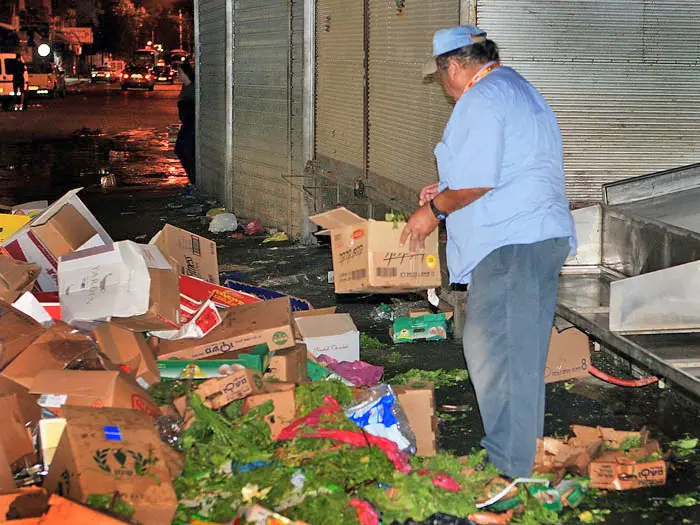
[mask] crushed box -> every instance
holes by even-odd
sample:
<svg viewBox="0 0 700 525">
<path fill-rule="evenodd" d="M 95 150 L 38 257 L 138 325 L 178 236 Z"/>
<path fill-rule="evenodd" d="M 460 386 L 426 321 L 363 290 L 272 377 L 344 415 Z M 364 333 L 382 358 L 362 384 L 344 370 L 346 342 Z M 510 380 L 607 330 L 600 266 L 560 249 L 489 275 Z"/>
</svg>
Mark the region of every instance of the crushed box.
<svg viewBox="0 0 700 525">
<path fill-rule="evenodd" d="M 409 243 L 400 246 L 400 237 L 405 225 L 404 221 L 397 223 L 364 219 L 342 207 L 334 210 L 310 217 L 310 220 L 330 232 L 333 267 L 336 293 L 359 293 L 363 292 L 396 293 L 441 287 L 441 276 L 438 246 L 438 230 L 431 233 L 425 240 L 425 249 L 415 253 L 410 252 Z"/>
<path fill-rule="evenodd" d="M 26 424 L 27 414 L 23 413 L 22 407 L 19 402 L 16 394 L 0 396 L 0 413 L 3 417 L 3 422 L 0 426 L 0 439 L 9 463 L 13 464 L 24 458 L 29 458 L 30 461 L 34 461 L 36 457 L 30 431 Z"/>
<path fill-rule="evenodd" d="M 326 315 L 297 318 L 296 322 L 305 344 L 309 352 L 317 357 L 323 354 L 340 361 L 356 361 L 360 359 L 359 332 L 349 314 L 332 314 Z"/>
<path fill-rule="evenodd" d="M 79 502 L 86 502 L 92 496 L 112 496 L 118 493 L 119 497 L 134 508 L 134 519 L 143 525 L 160 525 L 172 522 L 178 504 L 175 492 L 170 481 L 170 476 L 162 443 L 150 417 L 145 414 L 130 410 L 107 408 L 97 410 L 85 407 L 65 407 L 66 425 L 52 461 L 52 466 L 43 484 L 48 491 Z"/>
<path fill-rule="evenodd" d="M 166 330 L 180 327 L 180 302 L 177 271 L 170 262 L 156 247 L 124 241 L 73 253 L 61 258 L 58 268 L 59 280 L 59 295 L 62 316 L 67 322 L 80 321 L 110 320 L 116 324 L 135 331 Z"/>
<path fill-rule="evenodd" d="M 196 393 L 201 397 L 204 404 L 213 409 L 219 409 L 237 400 L 242 399 L 252 394 L 256 394 L 262 392 L 264 388 L 262 374 L 253 370 L 244 369 L 223 378 L 213 379 L 208 380 L 203 383 L 196 389 Z"/>
<path fill-rule="evenodd" d="M 176 261 L 180 274 L 193 277 L 218 285 L 219 281 L 219 274 L 216 242 L 210 240 L 166 223 L 162 230 L 149 242 L 159 248 L 162 253 Z"/>
<path fill-rule="evenodd" d="M 276 439 L 282 430 L 295 421 L 296 416 L 295 386 L 293 383 L 271 382 L 267 382 L 260 393 L 252 394 L 245 398 L 242 410 L 244 414 L 251 409 L 270 401 L 272 402 L 274 408 L 272 413 L 265 417 L 265 421 L 270 425 L 272 439 Z"/>
<path fill-rule="evenodd" d="M 590 364 L 590 352 L 589 339 L 587 335 L 575 328 L 569 328 L 560 332 L 554 327 L 552 330 L 545 370 L 545 382 L 550 383 L 588 376 L 588 368 Z"/>
<path fill-rule="evenodd" d="M 38 405 L 61 417 L 64 405 L 73 406 L 86 406 L 96 408 L 110 407 L 135 409 L 146 413 L 156 418 L 160 413 L 156 404 L 145 391 L 130 377 L 122 371 L 85 371 L 63 370 L 47 370 L 39 373 L 33 383 L 29 393 L 40 395 Z"/>
<path fill-rule="evenodd" d="M 221 355 L 233 351 L 253 347 L 259 344 L 267 344 L 270 350 L 275 350 L 295 346 L 290 303 L 288 296 L 276 299 L 243 305 L 231 308 L 223 312 L 223 320 L 221 324 L 202 339 L 160 340 L 158 360 L 165 360 L 173 358 L 194 360 Z"/>
<path fill-rule="evenodd" d="M 10 256 L 17 260 L 33 263 L 40 267 L 41 271 L 37 279 L 37 285 L 42 292 L 58 291 L 57 271 L 59 256 L 53 253 L 42 241 L 40 237 L 59 249 L 74 246 L 80 238 L 74 236 L 70 222 L 74 220 L 80 221 L 81 240 L 87 235 L 89 229 L 93 230 L 93 235 L 81 246 L 76 246 L 75 250 L 87 246 L 96 246 L 111 243 L 112 239 L 76 194 L 83 188 L 78 188 L 68 192 L 24 226 L 2 245 Z M 68 238 L 62 238 L 65 232 Z"/>
<path fill-rule="evenodd" d="M 33 264 L 15 260 L 9 257 L 0 255 L 0 300 L 11 303 L 18 299 L 20 295 L 32 289 L 40 271 L 39 267 Z"/>
<path fill-rule="evenodd" d="M 148 344 L 143 334 L 128 330 L 112 323 L 102 323 L 93 330 L 93 334 L 100 349 L 113 363 L 118 365 L 128 374 L 134 377 L 139 385 L 146 389 L 160 381 L 159 368 L 153 351 Z"/>
<path fill-rule="evenodd" d="M 100 359 L 98 347 L 92 339 L 81 333 L 77 333 L 69 326 L 61 322 L 57 322 L 28 346 L 2 371 L 2 375 L 14 381 L 27 388 L 31 388 L 34 379 L 38 373 L 44 370 L 62 370 L 68 368 L 78 368 L 82 370 L 104 370 L 104 362 Z"/>
<path fill-rule="evenodd" d="M 28 346 L 41 335 L 45 332 L 43 326 L 27 315 L 19 311 L 4 301 L 0 301 L 0 334 L 2 334 L 2 338 L 0 338 L 0 370 L 2 370 L 11 362 Z"/>
<path fill-rule="evenodd" d="M 437 428 L 437 418 L 435 412 L 434 384 L 430 382 L 415 381 L 404 385 L 392 385 L 391 387 L 401 405 L 416 438 L 416 444 L 417 448 L 416 455 L 425 457 L 434 456 L 437 452 L 436 432 Z"/>
</svg>

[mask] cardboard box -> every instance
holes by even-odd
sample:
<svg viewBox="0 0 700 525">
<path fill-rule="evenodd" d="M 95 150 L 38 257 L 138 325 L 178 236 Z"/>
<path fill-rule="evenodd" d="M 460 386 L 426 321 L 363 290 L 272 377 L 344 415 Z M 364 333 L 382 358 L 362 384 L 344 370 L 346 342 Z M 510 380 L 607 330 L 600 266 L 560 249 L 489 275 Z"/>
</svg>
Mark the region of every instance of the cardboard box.
<svg viewBox="0 0 700 525">
<path fill-rule="evenodd" d="M 633 449 L 627 453 L 620 451 L 608 451 L 595 458 L 590 464 L 589 476 L 591 488 L 609 490 L 626 490 L 665 485 L 667 477 L 667 466 L 666 461 L 660 458 L 652 461 L 644 459 L 661 450 L 657 442 L 653 441 L 648 443 L 641 448 Z"/>
<path fill-rule="evenodd" d="M 177 277 L 177 272 L 156 247 L 136 244 L 130 241 L 123 241 L 101 247 L 84 250 L 62 257 L 58 267 L 62 318 L 68 322 L 81 321 L 110 320 L 128 329 L 136 331 L 165 330 L 180 327 L 180 302 Z"/>
<path fill-rule="evenodd" d="M 269 367 L 269 375 L 278 379 L 283 382 L 299 384 L 304 383 L 308 381 L 307 366 L 307 348 L 305 344 L 297 344 L 295 347 L 276 351 L 270 360 Z"/>
<path fill-rule="evenodd" d="M 37 404 L 38 396 L 30 394 L 28 389 L 5 377 L 0 374 L 0 396 L 7 395 L 15 395 L 25 424 L 36 425 L 41 418 L 41 409 Z"/>
<path fill-rule="evenodd" d="M 96 235 L 97 231 L 93 228 L 87 220 L 75 207 L 68 203 L 63 206 L 48 220 L 42 224 L 32 225 L 31 229 L 34 234 L 56 259 L 76 251 Z"/>
<path fill-rule="evenodd" d="M 172 341 L 160 340 L 158 360 L 167 360 L 173 358 L 196 360 L 219 355 L 240 349 L 253 347 L 259 344 L 267 344 L 270 350 L 275 350 L 295 346 L 289 297 L 281 298 L 239 306 L 223 312 L 223 323 L 202 339 L 189 339 Z"/>
<path fill-rule="evenodd" d="M 575 328 L 568 328 L 560 333 L 553 327 L 549 347 L 549 351 L 545 371 L 545 382 L 549 383 L 568 380 L 580 377 L 587 377 L 590 363 L 590 352 L 589 339 L 587 335 Z"/>
<path fill-rule="evenodd" d="M 134 519 L 143 525 L 160 525 L 172 522 L 178 503 L 171 481 L 163 450 L 163 445 L 150 417 L 137 411 L 108 408 L 98 410 L 84 407 L 64 407 L 66 426 L 52 462 L 52 467 L 43 485 L 49 492 L 59 494 L 76 501 L 85 502 L 90 494 L 107 495 L 116 494 L 135 509 Z"/>
<path fill-rule="evenodd" d="M 216 285 L 194 277 L 181 275 L 179 279 L 179 289 L 184 304 L 188 301 L 197 305 L 210 298 L 210 297 L 219 308 L 226 308 L 260 302 L 263 300 L 252 295 L 225 287 Z"/>
<path fill-rule="evenodd" d="M 301 340 L 302 336 L 297 325 L 296 320 L 300 318 L 334 314 L 336 313 L 337 307 L 328 307 L 326 308 L 314 309 L 298 311 L 293 311 L 294 323 L 294 331 L 296 340 Z"/>
<path fill-rule="evenodd" d="M 218 356 L 201 360 L 186 360 L 174 359 L 157 361 L 157 365 L 162 378 L 167 379 L 205 379 L 226 377 L 242 369 L 249 369 L 264 373 L 270 364 L 270 354 L 266 343 L 250 349 L 222 354 Z"/>
<path fill-rule="evenodd" d="M 125 372 L 135 378 L 138 384 L 146 389 L 160 381 L 159 369 L 154 353 L 143 334 L 128 330 L 112 323 L 103 323 L 93 330 L 93 334 L 101 351 L 109 358 L 111 362 L 120 366 Z"/>
<path fill-rule="evenodd" d="M 402 247 L 399 242 L 405 223 L 395 224 L 391 222 L 366 220 L 343 207 L 311 217 L 311 221 L 330 231 L 333 267 L 336 293 L 357 293 L 364 292 L 387 293 L 405 292 L 440 287 L 441 283 L 437 229 L 425 239 L 425 250 L 411 254 L 408 243 Z"/>
<path fill-rule="evenodd" d="M 10 462 L 3 446 L 2 441 L 0 441 L 0 493 L 14 491 L 17 489 L 13 476 L 11 467 L 10 466 Z"/>
<path fill-rule="evenodd" d="M 339 361 L 356 361 L 360 359 L 359 333 L 349 314 L 333 314 L 320 316 L 298 318 L 296 321 L 308 350 L 311 354 L 317 357 L 324 354 Z"/>
<path fill-rule="evenodd" d="M 49 497 L 44 489 L 37 487 L 27 487 L 16 489 L 6 494 L 0 494 L 0 523 L 9 523 L 19 525 L 42 525 L 38 517 L 48 510 L 48 505 Z M 13 519 L 5 521 L 7 514 L 11 513 Z M 17 516 L 16 520 L 13 516 Z"/>
<path fill-rule="evenodd" d="M 270 427 L 272 439 L 276 439 L 282 430 L 295 421 L 296 417 L 295 385 L 291 383 L 275 383 L 264 383 L 263 392 L 246 396 L 242 409 L 244 414 L 251 409 L 272 400 L 274 408 L 273 412 L 264 418 Z"/>
<path fill-rule="evenodd" d="M 0 301 L 0 333 L 2 336 L 0 339 L 0 370 L 2 370 L 11 362 L 28 346 L 41 335 L 45 332 L 43 326 L 25 314 L 17 310 L 4 301 Z"/>
<path fill-rule="evenodd" d="M 57 276 L 58 258 L 42 242 L 33 230 L 51 222 L 54 217 L 67 205 L 71 206 L 95 232 L 95 236 L 89 242 L 93 244 L 107 244 L 112 242 L 111 238 L 76 194 L 83 188 L 77 188 L 67 193 L 55 202 L 29 223 L 16 232 L 11 238 L 4 242 L 3 246 L 12 258 L 36 264 L 40 267 L 41 271 L 37 279 L 37 285 L 42 292 L 58 291 L 58 280 Z"/>
<path fill-rule="evenodd" d="M 63 406 L 86 406 L 94 408 L 112 407 L 133 409 L 145 412 L 153 417 L 158 417 L 160 413 L 156 404 L 145 391 L 131 378 L 122 371 L 84 371 L 62 370 L 49 370 L 38 373 L 29 392 L 40 395 L 38 404 L 59 416 L 63 415 Z"/>
<path fill-rule="evenodd" d="M 98 346 L 88 337 L 79 333 L 74 333 L 73 329 L 64 323 L 58 322 L 35 340 L 25 349 L 2 371 L 2 375 L 27 388 L 31 388 L 36 375 L 43 370 L 62 370 L 68 368 L 75 368 L 97 370 L 104 370 L 104 362 L 100 359 Z"/>
<path fill-rule="evenodd" d="M 162 230 L 149 242 L 159 248 L 162 253 L 177 261 L 180 275 L 191 276 L 218 285 L 219 281 L 219 274 L 216 242 L 194 234 L 182 229 L 166 224 Z"/>
<path fill-rule="evenodd" d="M 28 458 L 32 463 L 36 458 L 30 430 L 25 423 L 26 417 L 22 412 L 17 396 L 13 395 L 8 395 L 0 396 L 0 412 L 3 416 L 3 423 L 0 427 L 0 439 L 9 463 L 13 464 L 24 458 Z"/>
<path fill-rule="evenodd" d="M 48 471 L 57 447 L 66 425 L 66 420 L 63 418 L 48 418 L 40 420 L 38 427 L 39 429 L 39 442 L 41 449 L 41 457 L 43 461 L 44 470 Z"/>
<path fill-rule="evenodd" d="M 32 289 L 40 271 L 39 267 L 33 264 L 28 263 L 15 260 L 5 256 L 0 256 L 0 300 L 10 303 L 14 302 L 22 294 Z"/>
<path fill-rule="evenodd" d="M 57 525 L 70 523 L 72 525 L 123 525 L 124 522 L 88 507 L 69 500 L 55 494 L 52 494 L 49 499 L 49 508 L 46 514 L 40 520 L 40 525 Z"/>
<path fill-rule="evenodd" d="M 393 390 L 404 411 L 416 438 L 417 451 L 415 455 L 428 457 L 437 454 L 437 444 L 436 440 L 437 420 L 435 412 L 434 384 L 430 382 L 415 381 L 406 385 L 392 385 Z"/>
<path fill-rule="evenodd" d="M 209 380 L 205 382 L 197 388 L 196 393 L 201 397 L 204 404 L 213 409 L 219 409 L 237 400 L 242 399 L 250 395 L 262 392 L 264 387 L 262 375 L 258 372 L 246 369 L 222 378 Z"/>
<path fill-rule="evenodd" d="M 31 221 L 31 217 L 24 215 L 15 215 L 4 213 L 0 213 L 0 243 L 7 241 L 14 234 Z"/>
<path fill-rule="evenodd" d="M 441 313 L 437 314 L 428 314 L 424 315 L 398 318 L 394 321 L 391 333 L 392 339 L 394 343 L 410 342 L 418 340 L 425 340 L 430 341 L 445 340 L 447 337 L 447 319 L 445 314 Z"/>
</svg>

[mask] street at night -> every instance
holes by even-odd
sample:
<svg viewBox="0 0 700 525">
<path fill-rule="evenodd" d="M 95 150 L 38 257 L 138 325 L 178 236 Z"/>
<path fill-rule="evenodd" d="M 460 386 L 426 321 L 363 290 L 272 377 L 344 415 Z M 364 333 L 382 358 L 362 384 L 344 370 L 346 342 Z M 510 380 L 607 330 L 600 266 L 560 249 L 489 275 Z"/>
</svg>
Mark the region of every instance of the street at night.
<svg viewBox="0 0 700 525">
<path fill-rule="evenodd" d="M 379 525 L 700 524 L 700 166 L 700 85 L 695 57 L 700 31 L 700 4 L 642 0 L 540 3 L 535 0 L 265 0 L 8 0 L 0 14 L 0 523 L 171 525 Z M 673 35 L 674 49 L 657 41 L 661 34 Z"/>
</svg>

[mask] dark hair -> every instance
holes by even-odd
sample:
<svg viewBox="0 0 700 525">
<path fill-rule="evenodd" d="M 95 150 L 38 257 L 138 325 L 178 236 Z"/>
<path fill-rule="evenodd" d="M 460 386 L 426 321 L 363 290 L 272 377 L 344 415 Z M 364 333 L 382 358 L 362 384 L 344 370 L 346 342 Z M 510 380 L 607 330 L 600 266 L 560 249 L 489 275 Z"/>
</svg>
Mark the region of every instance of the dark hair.
<svg viewBox="0 0 700 525">
<path fill-rule="evenodd" d="M 436 62 L 439 69 L 446 69 L 450 58 L 455 58 L 462 66 L 468 66 L 480 64 L 484 64 L 491 61 L 498 61 L 500 58 L 497 44 L 491 40 L 487 39 L 482 42 L 471 45 L 454 50 L 436 57 Z"/>
<path fill-rule="evenodd" d="M 195 74 L 193 66 L 188 62 L 186 61 L 179 64 L 178 63 L 178 68 L 188 77 L 191 82 L 195 82 Z"/>
</svg>

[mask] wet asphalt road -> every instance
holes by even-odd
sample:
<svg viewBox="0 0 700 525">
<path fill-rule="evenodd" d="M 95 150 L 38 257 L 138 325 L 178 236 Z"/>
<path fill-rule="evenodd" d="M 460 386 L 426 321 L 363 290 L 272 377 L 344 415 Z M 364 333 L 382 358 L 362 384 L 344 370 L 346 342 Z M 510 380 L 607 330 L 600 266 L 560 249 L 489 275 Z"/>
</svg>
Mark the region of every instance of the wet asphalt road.
<svg viewBox="0 0 700 525">
<path fill-rule="evenodd" d="M 214 235 L 207 232 L 204 212 L 217 203 L 213 200 L 181 197 L 179 192 L 186 181 L 168 139 L 168 126 L 177 122 L 175 99 L 179 86 L 158 86 L 154 93 L 137 92 L 121 93 L 111 86 L 83 86 L 64 100 L 41 101 L 22 114 L 0 113 L 0 204 L 14 204 L 37 198 L 54 199 L 72 187 L 85 186 L 82 197 L 115 240 L 129 239 L 145 242 L 167 222 L 216 239 L 222 270 L 232 270 L 235 279 L 274 288 L 310 300 L 315 307 L 337 305 L 339 311 L 351 313 L 359 329 L 386 344 L 384 349 L 363 351 L 363 359 L 385 367 L 387 376 L 413 368 L 464 368 L 460 345 L 452 341 L 392 346 L 388 335 L 389 321 L 377 319 L 374 308 L 381 303 L 392 303 L 392 298 L 381 296 L 336 296 L 326 278 L 332 264 L 327 246 L 303 247 L 287 243 L 263 246 L 261 239 L 234 239 L 225 234 Z M 548 385 L 546 435 L 564 435 L 571 424 L 598 425 L 633 430 L 646 426 L 665 444 L 688 434 L 700 437 L 700 411 L 697 405 L 672 390 L 662 390 L 654 385 L 641 389 L 621 389 L 588 377 L 569 383 Z M 667 504 L 667 499 L 678 493 L 700 492 L 700 453 L 685 460 L 672 460 L 667 486 L 623 493 L 602 494 L 585 502 L 583 507 L 610 510 L 606 524 L 700 524 L 700 505 L 677 509 Z M 469 382 L 437 391 L 438 410 L 443 404 L 465 405 L 464 414 L 441 414 L 439 447 L 463 455 L 478 445 L 482 430 L 474 393 Z M 626 370 L 617 368 L 603 352 L 594 354 L 592 363 L 602 369 L 624 375 Z M 119 186 L 105 191 L 98 186 L 103 171 L 114 174 Z M 401 296 L 400 303 L 419 298 Z"/>
</svg>

